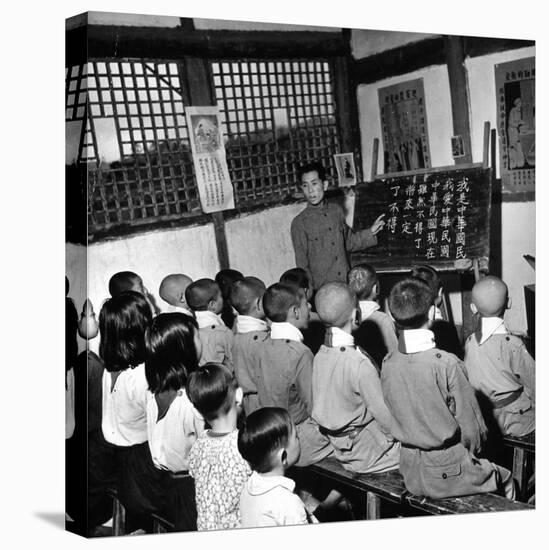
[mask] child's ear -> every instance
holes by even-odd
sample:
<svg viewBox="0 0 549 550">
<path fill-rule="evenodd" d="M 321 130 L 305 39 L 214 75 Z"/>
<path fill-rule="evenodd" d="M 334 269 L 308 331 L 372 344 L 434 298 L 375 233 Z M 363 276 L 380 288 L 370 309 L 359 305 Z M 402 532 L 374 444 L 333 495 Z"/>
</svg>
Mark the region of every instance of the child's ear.
<svg viewBox="0 0 549 550">
<path fill-rule="evenodd" d="M 295 319 L 299 319 L 300 317 L 300 311 L 299 307 L 295 306 L 292 307 L 293 313 L 293 315 Z"/>
<path fill-rule="evenodd" d="M 243 391 L 241 387 L 237 387 L 235 393 L 235 398 L 237 405 L 241 406 L 243 401 Z"/>
<path fill-rule="evenodd" d="M 328 187 L 328 185 L 329 185 L 327 180 L 326 179 L 323 183 L 323 187 L 324 191 L 326 191 Z"/>
<path fill-rule="evenodd" d="M 509 296 L 507 300 L 506 310 L 507 309 L 511 309 L 512 305 L 512 298 Z"/>
<path fill-rule="evenodd" d="M 287 453 L 286 449 L 280 449 L 280 459 L 282 464 L 284 468 L 287 468 L 288 464 L 287 463 Z"/>
<path fill-rule="evenodd" d="M 470 304 L 470 308 L 473 314 L 474 315 L 478 313 L 478 310 L 475 304 L 471 302 Z"/>
<path fill-rule="evenodd" d="M 181 293 L 179 301 L 180 303 L 186 305 L 185 293 L 183 293 L 185 292 Z"/>
</svg>

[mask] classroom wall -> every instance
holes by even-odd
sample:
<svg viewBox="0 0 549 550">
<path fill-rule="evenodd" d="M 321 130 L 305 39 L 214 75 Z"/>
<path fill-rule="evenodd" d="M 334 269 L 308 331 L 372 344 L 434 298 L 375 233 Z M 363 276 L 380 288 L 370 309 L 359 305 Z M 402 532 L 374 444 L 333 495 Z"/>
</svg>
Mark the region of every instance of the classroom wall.
<svg viewBox="0 0 549 550">
<path fill-rule="evenodd" d="M 453 165 L 454 161 L 451 154 L 450 139 L 453 134 L 453 126 L 450 93 L 447 69 L 444 65 L 428 67 L 408 74 L 382 80 L 373 84 L 360 85 L 357 90 L 363 165 L 363 173 L 369 177 L 371 169 L 373 138 L 380 138 L 379 159 L 383 159 L 383 144 L 381 138 L 381 126 L 379 110 L 378 88 L 420 77 L 424 79 L 425 98 L 427 107 L 427 122 L 432 162 L 432 166 Z M 502 213 L 502 276 L 510 288 L 513 306 L 506 317 L 510 330 L 525 333 L 527 329 L 523 286 L 535 282 L 535 273 L 521 256 L 525 254 L 535 255 L 535 201 L 525 202 L 504 202 L 501 207 Z M 494 64 L 535 55 L 535 48 L 522 48 L 515 50 L 469 59 L 465 61 L 470 99 L 470 120 L 473 162 L 481 162 L 483 154 L 483 131 L 484 121 L 489 120 L 492 127 L 496 127 L 496 106 Z M 450 298 L 455 322 L 461 323 L 461 305 L 458 293 L 451 293 Z M 382 164 L 378 161 L 378 172 L 382 171 Z"/>
<path fill-rule="evenodd" d="M 506 320 L 511 330 L 525 333 L 527 329 L 523 286 L 535 283 L 535 272 L 522 257 L 525 253 L 535 256 L 535 201 L 527 202 L 505 202 L 501 205 L 502 221 L 502 277 L 509 286 L 513 306 L 506 316 Z M 535 56 L 535 47 L 507 51 L 475 58 L 466 58 L 465 65 L 467 70 L 470 100 L 471 132 L 473 162 L 482 162 L 483 121 L 489 121 L 492 128 L 497 128 L 497 110 L 494 66 L 500 63 L 527 57 Z M 500 178 L 499 165 L 499 141 L 498 139 L 496 159 L 496 177 Z"/>
<path fill-rule="evenodd" d="M 359 85 L 357 91 L 362 151 L 363 174 L 369 180 L 371 172 L 373 144 L 374 137 L 379 139 L 379 148 L 377 170 L 378 174 L 383 171 L 383 159 L 384 155 L 380 114 L 378 90 L 382 88 L 417 78 L 423 78 L 425 101 L 427 108 L 427 123 L 432 166 L 441 166 L 453 164 L 453 158 L 451 152 L 451 138 L 452 119 L 451 100 L 448 76 L 446 65 L 433 66 L 406 74 L 381 80 L 372 84 Z"/>
<path fill-rule="evenodd" d="M 111 276 L 118 271 L 129 270 L 139 274 L 161 310 L 165 309 L 165 305 L 158 295 L 158 287 L 163 277 L 168 274 L 178 272 L 186 273 L 194 279 L 205 277 L 214 277 L 219 268 L 213 224 L 178 229 L 162 230 L 91 244 L 88 248 L 88 295 L 98 316 L 101 305 L 108 296 L 108 282 Z M 290 222 L 305 207 L 304 202 L 277 207 L 226 221 L 226 231 L 230 265 L 246 274 L 259 276 L 267 285 L 277 281 L 284 270 L 296 266 L 290 234 Z M 86 247 L 68 243 L 66 247 L 66 273 L 71 286 L 70 294 L 80 314 L 86 297 L 85 271 L 86 267 Z M 90 343 L 91 349 L 97 350 L 97 338 Z"/>
</svg>

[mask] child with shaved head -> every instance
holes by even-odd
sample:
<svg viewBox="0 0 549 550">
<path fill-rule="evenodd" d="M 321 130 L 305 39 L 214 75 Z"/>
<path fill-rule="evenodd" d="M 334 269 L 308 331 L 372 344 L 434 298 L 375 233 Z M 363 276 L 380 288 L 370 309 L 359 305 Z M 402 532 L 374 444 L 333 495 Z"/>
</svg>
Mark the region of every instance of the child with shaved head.
<svg viewBox="0 0 549 550">
<path fill-rule="evenodd" d="M 192 279 L 188 276 L 184 274 L 170 274 L 163 279 L 159 288 L 159 297 L 169 305 L 167 312 L 180 312 L 192 317 L 194 317 L 193 313 L 188 307 L 185 296 L 185 292 L 188 286 L 192 283 Z"/>
<path fill-rule="evenodd" d="M 266 316 L 271 322 L 270 335 L 262 340 L 258 348 L 255 370 L 258 403 L 260 407 L 280 407 L 286 409 L 295 424 L 301 445 L 301 455 L 297 466 L 307 466 L 331 454 L 329 442 L 319 431 L 317 424 L 311 419 L 313 355 L 309 348 L 303 344 L 303 331 L 309 324 L 310 309 L 305 293 L 292 286 L 276 283 L 267 288 L 263 297 L 263 306 Z"/>
<path fill-rule="evenodd" d="M 202 354 L 199 365 L 211 362 L 220 363 L 228 367 L 230 371 L 234 373 L 232 356 L 233 334 L 220 317 L 223 307 L 223 298 L 218 284 L 212 279 L 203 278 L 192 283 L 185 289 L 185 299 L 190 309 L 194 312 L 199 329 L 199 334 L 202 345 Z"/>
<path fill-rule="evenodd" d="M 260 344 L 268 337 L 269 329 L 265 317 L 262 300 L 266 289 L 265 284 L 259 279 L 255 277 L 246 277 L 233 283 L 230 292 L 230 300 L 233 306 L 238 313 L 235 323 L 235 334 L 232 352 L 235 374 L 239 385 L 243 391 L 244 399 L 243 404 L 246 415 L 259 408 L 256 383 L 257 371 L 257 356 Z"/>
<path fill-rule="evenodd" d="M 345 283 L 335 282 L 320 287 L 315 299 L 317 312 L 327 328 L 329 336 L 314 358 L 313 375 L 313 409 L 312 416 L 319 424 L 321 433 L 325 434 L 330 441 L 336 457 L 346 469 L 360 473 L 383 472 L 398 468 L 400 445 L 391 436 L 392 418 L 383 397 L 378 370 L 369 357 L 356 346 L 352 333 L 357 327 L 360 317 L 356 296 Z"/>
<path fill-rule="evenodd" d="M 508 290 L 506 284 L 500 279 L 494 276 L 488 276 L 475 283 L 472 292 L 472 312 L 480 316 L 480 323 L 477 331 L 468 338 L 465 348 L 465 365 L 471 385 L 490 402 L 493 415 L 503 435 L 516 436 L 521 437 L 535 430 L 535 362 L 528 352 L 523 342 L 517 336 L 510 335 L 503 319 L 505 310 L 509 308 Z"/>
<path fill-rule="evenodd" d="M 407 489 L 414 495 L 442 498 L 502 490 L 508 498 L 514 498 L 513 480 L 509 471 L 486 460 L 477 457 L 486 436 L 486 428 L 473 389 L 467 379 L 463 363 L 454 355 L 436 348 L 433 333 L 428 329 L 432 295 L 429 285 L 420 279 L 411 277 L 398 282 L 392 289 L 389 298 L 389 309 L 400 331 L 398 348 L 384 359 L 381 374 L 381 382 L 386 403 L 394 419 L 392 433 L 401 442 L 400 469 Z"/>
<path fill-rule="evenodd" d="M 374 268 L 366 263 L 353 267 L 349 272 L 347 278 L 349 286 L 357 296 L 361 317 L 361 322 L 354 335 L 357 344 L 365 350 L 374 360 L 379 367 L 383 359 L 388 352 L 397 348 L 397 338 L 394 323 L 390 316 L 380 310 L 378 301 L 379 291 L 379 280 Z"/>
</svg>

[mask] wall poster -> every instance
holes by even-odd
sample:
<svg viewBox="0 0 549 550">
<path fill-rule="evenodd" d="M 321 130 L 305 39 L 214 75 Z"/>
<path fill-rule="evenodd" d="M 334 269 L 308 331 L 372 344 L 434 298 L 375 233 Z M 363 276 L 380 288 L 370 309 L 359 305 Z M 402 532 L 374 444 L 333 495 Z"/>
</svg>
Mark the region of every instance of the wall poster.
<svg viewBox="0 0 549 550">
<path fill-rule="evenodd" d="M 496 101 L 498 108 L 498 130 L 500 141 L 500 165 L 503 188 L 508 190 L 525 191 L 534 189 L 535 181 L 535 58 L 531 57 L 495 65 Z"/>
<path fill-rule="evenodd" d="M 214 106 L 207 106 L 203 107 L 186 107 L 185 112 L 190 135 L 191 147 L 199 194 L 203 212 L 207 213 L 231 209 L 235 208 L 233 188 L 230 179 L 221 129 L 220 117 L 218 107 Z"/>
<path fill-rule="evenodd" d="M 431 164 L 427 125 L 423 79 L 421 78 L 379 89 L 379 98 L 383 141 L 384 161 L 384 173 L 388 173 L 430 168 Z"/>
</svg>

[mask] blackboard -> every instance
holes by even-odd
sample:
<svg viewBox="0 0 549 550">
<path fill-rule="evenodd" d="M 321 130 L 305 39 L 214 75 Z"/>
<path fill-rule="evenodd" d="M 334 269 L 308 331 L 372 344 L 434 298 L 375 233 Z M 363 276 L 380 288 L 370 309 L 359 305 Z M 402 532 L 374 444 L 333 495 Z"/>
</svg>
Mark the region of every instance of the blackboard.
<svg viewBox="0 0 549 550">
<path fill-rule="evenodd" d="M 434 169 L 427 171 L 398 175 L 356 185 L 354 229 L 359 230 L 370 226 L 379 215 L 385 213 L 385 229 L 378 233 L 378 246 L 352 255 L 352 265 L 362 262 L 370 263 L 377 269 L 386 271 L 408 269 L 415 264 L 428 264 L 442 270 L 455 270 L 462 266 L 472 264 L 466 260 L 478 259 L 486 266 L 489 256 L 489 241 L 491 190 L 491 169 L 479 164 L 461 168 Z"/>
</svg>

